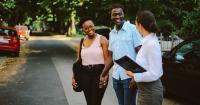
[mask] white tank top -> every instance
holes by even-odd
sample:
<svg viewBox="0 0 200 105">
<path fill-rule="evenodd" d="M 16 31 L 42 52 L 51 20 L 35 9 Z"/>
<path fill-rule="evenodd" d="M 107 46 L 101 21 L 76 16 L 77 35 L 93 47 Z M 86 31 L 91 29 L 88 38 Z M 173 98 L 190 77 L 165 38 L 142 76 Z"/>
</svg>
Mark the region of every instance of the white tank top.
<svg viewBox="0 0 200 105">
<path fill-rule="evenodd" d="M 85 65 L 91 65 L 100 64 L 104 64 L 104 59 L 103 52 L 100 42 L 100 37 L 102 36 L 97 34 L 96 38 L 94 40 L 90 46 L 88 47 L 84 47 L 82 44 L 81 56 L 82 60 L 82 64 Z"/>
</svg>

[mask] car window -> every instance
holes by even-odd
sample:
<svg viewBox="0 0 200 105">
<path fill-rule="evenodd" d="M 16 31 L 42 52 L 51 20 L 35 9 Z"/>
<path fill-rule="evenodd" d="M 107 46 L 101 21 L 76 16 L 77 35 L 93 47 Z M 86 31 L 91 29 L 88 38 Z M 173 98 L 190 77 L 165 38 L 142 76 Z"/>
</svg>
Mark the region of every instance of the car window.
<svg viewBox="0 0 200 105">
<path fill-rule="evenodd" d="M 18 30 L 28 30 L 28 28 L 24 26 L 16 26 L 15 29 Z"/>
<path fill-rule="evenodd" d="M 184 45 L 177 50 L 176 55 L 176 59 L 179 60 L 183 60 L 187 58 L 188 59 L 194 59 L 192 58 L 197 59 L 194 57 L 199 57 L 200 55 L 200 40 L 195 40 L 197 41 L 193 41 Z"/>
<path fill-rule="evenodd" d="M 95 31 L 99 34 L 105 36 L 108 40 L 109 38 L 109 34 L 110 30 L 108 29 L 98 29 Z"/>
<path fill-rule="evenodd" d="M 193 49 L 195 54 L 199 57 L 200 57 L 200 40 L 199 40 L 195 42 L 194 41 Z"/>
<path fill-rule="evenodd" d="M 8 30 L 8 35 L 13 36 L 17 36 L 17 35 L 16 31 L 10 30 Z"/>
<path fill-rule="evenodd" d="M 96 26 L 95 29 L 96 27 L 96 32 L 99 34 L 105 36 L 108 40 L 109 38 L 109 34 L 111 30 L 110 27 L 104 26 Z"/>
<path fill-rule="evenodd" d="M 0 29 L 0 35 L 6 35 L 6 32 L 5 34 L 4 29 Z"/>
<path fill-rule="evenodd" d="M 6 36 L 12 36 L 17 35 L 15 31 L 8 29 L 0 29 L 0 34 Z"/>
</svg>

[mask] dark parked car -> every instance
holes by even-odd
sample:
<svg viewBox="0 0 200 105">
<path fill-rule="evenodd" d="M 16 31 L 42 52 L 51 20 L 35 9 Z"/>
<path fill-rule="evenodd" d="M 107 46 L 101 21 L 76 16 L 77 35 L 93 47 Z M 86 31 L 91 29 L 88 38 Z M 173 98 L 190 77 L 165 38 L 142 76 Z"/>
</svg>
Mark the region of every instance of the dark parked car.
<svg viewBox="0 0 200 105">
<path fill-rule="evenodd" d="M 105 26 L 96 26 L 96 32 L 104 36 L 109 40 L 109 34 L 111 30 L 109 27 Z"/>
<path fill-rule="evenodd" d="M 184 99 L 190 100 L 192 102 L 198 103 L 198 105 L 200 105 L 200 62 L 200 37 L 194 37 L 196 38 L 191 38 L 187 40 L 186 40 L 179 44 L 169 52 L 168 52 L 163 55 L 163 62 L 164 74 L 162 78 L 164 87 L 165 87 L 165 91 L 166 93 L 170 93 L 177 96 L 181 97 Z"/>
<path fill-rule="evenodd" d="M 6 27 L 4 27 L 0 26 L 0 52 L 8 52 L 12 54 L 14 54 L 14 56 L 19 56 L 20 46 L 20 41 L 19 36 L 14 28 Z"/>
</svg>

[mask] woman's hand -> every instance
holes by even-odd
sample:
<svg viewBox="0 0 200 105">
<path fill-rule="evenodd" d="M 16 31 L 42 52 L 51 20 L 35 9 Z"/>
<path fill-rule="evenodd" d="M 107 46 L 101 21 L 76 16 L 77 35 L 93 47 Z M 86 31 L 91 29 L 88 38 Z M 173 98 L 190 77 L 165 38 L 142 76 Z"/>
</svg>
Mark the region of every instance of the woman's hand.
<svg viewBox="0 0 200 105">
<path fill-rule="evenodd" d="M 130 80 L 129 88 L 133 89 L 137 89 L 137 86 L 135 81 L 133 77 L 131 81 Z"/>
<path fill-rule="evenodd" d="M 129 88 L 136 89 L 137 88 L 136 83 L 134 79 L 134 73 L 128 70 L 126 70 L 126 74 L 133 79 L 130 81 Z"/>
<path fill-rule="evenodd" d="M 75 79 L 74 78 L 73 76 L 72 78 L 72 85 L 75 89 L 77 87 L 77 83 Z"/>
<path fill-rule="evenodd" d="M 105 88 L 106 87 L 108 83 L 109 75 L 102 76 L 102 74 L 100 77 L 99 88 Z"/>
<path fill-rule="evenodd" d="M 133 78 L 134 77 L 134 73 L 128 70 L 126 70 L 126 74 L 130 77 Z"/>
</svg>

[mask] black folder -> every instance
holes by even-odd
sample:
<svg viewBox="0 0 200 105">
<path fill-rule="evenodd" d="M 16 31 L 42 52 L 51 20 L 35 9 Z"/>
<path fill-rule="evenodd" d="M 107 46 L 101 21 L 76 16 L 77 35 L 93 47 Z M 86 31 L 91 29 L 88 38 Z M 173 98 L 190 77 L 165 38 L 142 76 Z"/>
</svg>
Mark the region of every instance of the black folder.
<svg viewBox="0 0 200 105">
<path fill-rule="evenodd" d="M 115 60 L 115 62 L 126 70 L 128 70 L 134 73 L 141 73 L 146 71 L 146 70 L 134 61 L 127 56 L 122 56 L 124 57 L 119 58 L 121 59 Z"/>
</svg>

